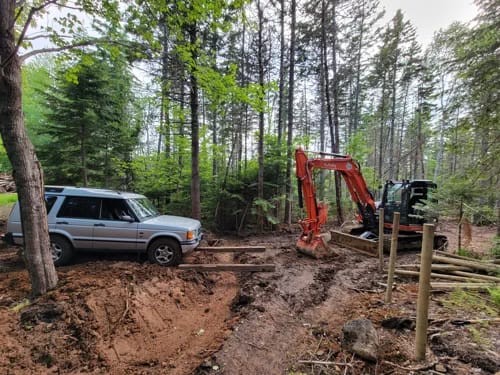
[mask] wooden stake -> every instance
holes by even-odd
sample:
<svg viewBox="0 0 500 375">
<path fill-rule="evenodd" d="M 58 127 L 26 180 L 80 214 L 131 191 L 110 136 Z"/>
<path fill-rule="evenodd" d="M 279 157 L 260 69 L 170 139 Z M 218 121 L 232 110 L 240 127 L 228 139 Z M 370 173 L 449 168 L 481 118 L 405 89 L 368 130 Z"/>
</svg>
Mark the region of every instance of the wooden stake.
<svg viewBox="0 0 500 375">
<path fill-rule="evenodd" d="M 384 208 L 380 208 L 379 211 L 379 227 L 378 232 L 379 230 L 378 237 L 379 235 L 378 244 L 379 266 L 379 271 L 381 272 L 383 271 L 384 263 L 384 257 L 383 253 L 384 249 Z"/>
<path fill-rule="evenodd" d="M 386 295 L 385 296 L 385 302 L 389 304 L 392 300 L 392 289 L 396 259 L 398 242 L 399 227 L 400 217 L 400 212 L 394 212 L 392 233 L 391 240 L 391 244 L 388 274 Z"/>
<path fill-rule="evenodd" d="M 416 331 L 416 360 L 421 361 L 425 359 L 427 340 L 428 317 L 428 313 L 430 290 L 430 283 L 433 245 L 434 239 L 434 225 L 430 224 L 424 224 L 420 273 L 417 306 Z"/>
</svg>

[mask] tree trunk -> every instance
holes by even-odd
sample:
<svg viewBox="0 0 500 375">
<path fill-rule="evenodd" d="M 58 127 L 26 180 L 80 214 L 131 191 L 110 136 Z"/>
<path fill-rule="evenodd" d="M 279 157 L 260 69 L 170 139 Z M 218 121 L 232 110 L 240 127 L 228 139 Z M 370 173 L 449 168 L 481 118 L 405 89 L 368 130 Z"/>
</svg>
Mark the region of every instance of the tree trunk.
<svg viewBox="0 0 500 375">
<path fill-rule="evenodd" d="M 404 93 L 402 112 L 401 121 L 401 125 L 399 130 L 398 139 L 398 144 L 396 160 L 398 161 L 395 165 L 395 169 L 394 178 L 399 179 L 401 175 L 401 168 L 403 164 L 403 141 L 405 134 L 405 126 L 407 107 L 407 101 L 409 88 L 409 84 L 405 84 L 403 91 Z M 403 174 L 406 175 L 406 172 Z"/>
<path fill-rule="evenodd" d="M 81 169 L 80 167 L 81 173 L 82 183 L 84 187 L 88 186 L 88 171 L 86 161 L 87 163 L 86 152 L 86 143 L 85 143 L 88 136 L 86 133 L 85 125 L 81 125 L 80 142 L 80 155 Z"/>
<path fill-rule="evenodd" d="M 36 296 L 43 294 L 56 287 L 58 279 L 52 259 L 45 206 L 43 177 L 40 165 L 35 154 L 34 148 L 26 133 L 22 109 L 21 70 L 19 59 L 15 50 L 14 30 L 15 20 L 15 0 L 5 0 L 0 3 L 0 131 L 7 154 L 12 165 L 20 204 L 24 235 L 24 252 L 28 271 L 32 287 L 32 294 Z"/>
<path fill-rule="evenodd" d="M 357 49 L 356 56 L 356 72 L 354 92 L 355 99 L 354 108 L 354 115 L 352 131 L 355 135 L 359 125 L 360 113 L 360 106 L 361 84 L 361 61 L 363 44 L 364 40 L 365 22 L 366 14 L 365 7 L 365 3 L 363 0 L 362 7 L 362 16 L 361 16 L 359 33 Z"/>
<path fill-rule="evenodd" d="M 287 187 L 286 192 L 285 223 L 291 224 L 292 208 L 292 186 L 291 182 L 292 168 L 292 155 L 293 133 L 293 122 L 294 88 L 295 53 L 296 23 L 296 0 L 291 0 L 291 8 L 290 51 L 289 74 L 288 112 L 287 156 L 286 183 Z"/>
<path fill-rule="evenodd" d="M 393 65 L 391 75 L 392 96 L 391 109 L 391 115 L 389 133 L 389 159 L 388 178 L 391 180 L 395 179 L 394 171 L 395 157 L 394 147 L 395 139 L 396 108 L 397 104 L 397 82 L 396 78 L 397 72 L 397 59 Z"/>
<path fill-rule="evenodd" d="M 258 193 L 257 195 L 259 199 L 264 199 L 264 109 L 259 105 L 259 124 L 258 147 Z M 258 71 L 259 89 L 262 90 L 262 98 L 264 98 L 264 79 L 263 42 L 263 12 L 260 1 L 257 2 L 258 12 L 258 49 L 257 53 L 258 65 Z M 264 220 L 264 213 L 261 205 L 259 205 L 258 226 L 260 232 L 263 232 Z"/>
<path fill-rule="evenodd" d="M 324 51 L 323 41 L 321 44 L 320 63 L 319 72 L 320 70 L 319 85 L 320 114 L 320 135 L 320 151 L 325 153 L 326 149 L 325 135 L 326 117 L 327 117 L 326 110 L 326 103 L 325 96 L 326 98 L 325 87 L 325 76 L 326 76 L 324 59 L 326 54 L 322 52 Z M 327 172 L 324 168 L 319 171 L 320 175 L 320 180 L 316 190 L 320 201 L 324 200 L 326 173 Z"/>
<path fill-rule="evenodd" d="M 285 7 L 284 0 L 280 0 L 280 53 L 280 59 L 279 82 L 279 92 L 278 115 L 278 152 L 280 152 L 280 148 L 282 140 L 282 136 L 284 124 L 284 105 L 285 97 L 284 93 L 285 71 L 285 30 L 284 26 L 285 12 Z"/>
<path fill-rule="evenodd" d="M 333 25 L 332 46 L 332 68 L 334 77 L 333 78 L 333 98 L 334 106 L 333 117 L 335 137 L 332 141 L 332 149 L 333 153 L 338 153 L 340 150 L 340 143 L 339 145 L 340 137 L 339 108 L 340 103 L 339 96 L 339 83 L 337 67 L 337 36 L 338 30 L 336 20 L 336 12 L 337 0 L 333 0 L 332 21 Z M 341 198 L 342 194 L 341 186 L 341 175 L 339 171 L 335 171 L 335 192 L 337 207 L 337 219 L 339 226 L 344 222 Z"/>
<path fill-rule="evenodd" d="M 196 23 L 189 26 L 189 36 L 191 45 L 193 48 L 192 57 L 194 64 L 190 68 L 190 97 L 191 119 L 191 154 L 192 158 L 191 163 L 191 181 L 192 217 L 196 219 L 201 219 L 201 200 L 200 185 L 199 162 L 199 131 L 198 110 L 199 106 L 198 89 L 198 84 L 196 76 L 197 49 L 196 45 L 197 35 L 197 27 Z"/>
<path fill-rule="evenodd" d="M 385 107 L 386 79 L 386 75 L 384 74 L 382 85 L 381 93 L 380 116 L 380 118 L 379 145 L 378 164 L 377 168 L 378 172 L 378 180 L 382 182 L 383 176 L 383 168 L 382 170 L 383 162 L 383 155 L 385 142 L 384 141 L 384 135 L 385 125 L 384 127 L 385 119 Z"/>
</svg>

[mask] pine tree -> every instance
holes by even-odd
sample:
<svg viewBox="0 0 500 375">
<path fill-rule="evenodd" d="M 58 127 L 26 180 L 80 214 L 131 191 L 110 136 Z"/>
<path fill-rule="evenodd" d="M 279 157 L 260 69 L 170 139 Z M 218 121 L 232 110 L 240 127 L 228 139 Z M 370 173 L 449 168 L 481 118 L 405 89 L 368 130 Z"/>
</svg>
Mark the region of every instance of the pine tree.
<svg viewBox="0 0 500 375">
<path fill-rule="evenodd" d="M 56 84 L 46 95 L 46 106 L 50 111 L 44 133 L 48 135 L 50 140 L 40 152 L 40 157 L 46 167 L 46 181 L 59 184 L 71 184 L 87 186 L 123 186 L 126 179 L 126 175 L 121 182 L 112 177 L 117 175 L 115 161 L 130 162 L 133 149 L 137 143 L 138 129 L 131 127 L 128 121 L 129 105 L 131 98 L 131 78 L 124 61 L 111 58 L 104 51 L 100 54 L 82 54 L 72 66 L 62 65 L 57 73 Z"/>
</svg>

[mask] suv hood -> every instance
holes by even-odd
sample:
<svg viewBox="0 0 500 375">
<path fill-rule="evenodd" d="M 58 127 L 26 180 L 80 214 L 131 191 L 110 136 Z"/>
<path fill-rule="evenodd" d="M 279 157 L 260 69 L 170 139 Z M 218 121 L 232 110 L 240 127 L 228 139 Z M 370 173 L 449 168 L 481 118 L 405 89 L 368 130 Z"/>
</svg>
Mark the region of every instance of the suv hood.
<svg viewBox="0 0 500 375">
<path fill-rule="evenodd" d="M 142 221 L 139 225 L 144 228 L 151 227 L 157 227 L 159 226 L 172 228 L 185 230 L 189 230 L 198 229 L 201 225 L 200 221 L 190 218 L 183 217 L 170 215 L 161 215 Z"/>
</svg>

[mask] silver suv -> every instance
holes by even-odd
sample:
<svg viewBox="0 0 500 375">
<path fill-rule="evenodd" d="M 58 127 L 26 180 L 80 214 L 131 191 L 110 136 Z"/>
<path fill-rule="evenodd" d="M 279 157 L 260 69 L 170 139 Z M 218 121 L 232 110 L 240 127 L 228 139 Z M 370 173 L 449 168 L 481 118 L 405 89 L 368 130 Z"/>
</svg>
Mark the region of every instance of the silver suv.
<svg viewBox="0 0 500 375">
<path fill-rule="evenodd" d="M 198 220 L 177 216 L 161 215 L 149 200 L 143 195 L 132 193 L 101 189 L 54 186 L 46 186 L 45 197 L 48 216 L 48 223 L 54 262 L 56 266 L 68 264 L 76 251 L 82 250 L 147 252 L 150 261 L 165 266 L 177 265 L 184 255 L 197 247 L 202 237 L 201 225 Z M 18 245 L 23 245 L 23 237 L 19 203 L 16 203 L 12 210 L 7 223 L 7 232 L 3 238 L 7 243 Z"/>
</svg>

